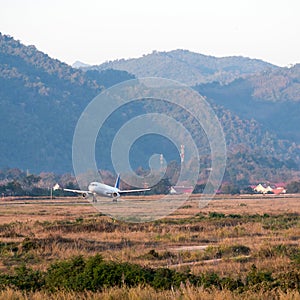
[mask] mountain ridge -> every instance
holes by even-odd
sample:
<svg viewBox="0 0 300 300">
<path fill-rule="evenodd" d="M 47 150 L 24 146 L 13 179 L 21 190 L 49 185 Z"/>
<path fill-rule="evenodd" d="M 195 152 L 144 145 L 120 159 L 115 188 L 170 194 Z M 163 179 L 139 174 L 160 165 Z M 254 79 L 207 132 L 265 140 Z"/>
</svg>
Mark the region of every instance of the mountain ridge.
<svg viewBox="0 0 300 300">
<path fill-rule="evenodd" d="M 111 86 L 121 81 L 135 78 L 124 71 L 107 70 L 99 73 L 81 71 L 50 57 L 32 46 L 26 46 L 8 36 L 0 34 L 0 117 L 1 121 L 0 144 L 0 167 L 18 167 L 35 171 L 47 171 L 64 172 L 72 170 L 72 137 L 78 118 L 85 107 L 103 88 Z"/>
<path fill-rule="evenodd" d="M 100 91 L 122 81 L 136 78 L 131 74 L 125 71 L 109 69 L 99 70 L 75 69 L 39 51 L 33 46 L 25 46 L 11 37 L 0 34 L 0 118 L 2 122 L 0 136 L 0 167 L 16 167 L 34 172 L 51 171 L 62 173 L 72 171 L 72 137 L 78 119 L 84 108 Z M 251 65 L 252 60 L 246 60 L 248 67 L 247 71 L 238 71 L 228 68 L 232 77 L 240 76 L 226 84 L 222 81 L 212 82 L 208 79 L 202 84 L 194 87 L 211 102 L 224 128 L 228 149 L 228 155 L 234 157 L 238 151 L 251 154 L 240 156 L 252 161 L 260 153 L 260 162 L 264 159 L 269 162 L 268 170 L 257 170 L 259 163 L 246 162 L 254 166 L 253 173 L 271 175 L 273 170 L 278 169 L 277 175 L 294 173 L 296 163 L 299 163 L 299 143 L 291 140 L 285 136 L 277 137 L 277 127 L 268 127 L 259 120 L 254 115 L 250 117 L 241 113 L 248 106 L 253 105 L 253 93 L 255 85 L 255 78 L 250 80 L 249 73 L 255 66 Z M 150 111 L 147 106 L 140 105 L 124 109 L 118 115 L 118 123 L 126 121 L 137 114 Z M 139 149 L 140 157 L 134 158 L 135 167 L 140 166 L 154 149 L 154 143 L 150 141 Z M 286 92 L 287 98 L 296 93 L 291 92 L 298 83 L 298 66 L 284 74 L 287 78 L 293 77 L 293 80 L 287 81 L 286 86 L 289 92 Z M 101 155 L 102 162 L 111 158 L 107 145 L 97 145 L 97 150 Z M 111 139 L 118 128 L 116 123 L 112 122 L 104 131 L 107 140 Z M 262 65 L 255 74 L 271 74 L 282 71 L 280 66 L 261 71 Z M 231 173 L 243 172 L 244 165 L 240 165 L 240 170 L 236 167 Z M 208 62 L 209 68 L 202 75 L 209 74 L 212 62 Z M 294 128 L 298 121 L 295 108 Z M 104 163 L 103 169 L 109 169 L 111 165 Z M 171 55 L 178 57 L 179 53 L 175 51 Z M 281 163 L 280 160 L 286 160 L 290 163 Z M 278 111 L 286 112 L 279 106 Z M 245 106 L 236 105 L 244 102 Z M 172 59 L 169 54 L 166 59 Z M 183 117 L 178 115 L 179 119 Z"/>
<path fill-rule="evenodd" d="M 195 85 L 201 83 L 206 83 L 216 81 L 221 82 L 225 84 L 230 82 L 237 78 L 256 73 L 263 70 L 281 68 L 272 64 L 256 59 L 252 59 L 240 56 L 232 56 L 219 58 L 194 52 L 178 49 L 166 52 L 160 52 L 156 51 L 138 58 L 122 59 L 106 62 L 99 65 L 82 68 L 85 70 L 104 70 L 109 68 L 114 69 L 123 70 L 135 75 L 137 77 L 163 77 L 181 82 L 190 85 Z"/>
</svg>

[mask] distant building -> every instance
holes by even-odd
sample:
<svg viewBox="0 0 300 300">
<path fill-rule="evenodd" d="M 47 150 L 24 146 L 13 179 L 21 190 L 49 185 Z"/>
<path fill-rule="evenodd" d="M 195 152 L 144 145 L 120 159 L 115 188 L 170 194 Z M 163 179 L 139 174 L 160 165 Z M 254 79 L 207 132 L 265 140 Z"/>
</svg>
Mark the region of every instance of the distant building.
<svg viewBox="0 0 300 300">
<path fill-rule="evenodd" d="M 273 189 L 272 192 L 277 195 L 284 194 L 286 193 L 286 189 L 283 187 L 277 187 Z"/>
<path fill-rule="evenodd" d="M 173 194 L 188 194 L 192 193 L 193 189 L 193 187 L 177 186 L 173 186 L 172 188 L 171 186 L 170 193 Z"/>
<path fill-rule="evenodd" d="M 282 182 L 274 184 L 275 189 L 276 188 L 280 188 L 278 187 L 282 188 L 281 187 L 285 188 L 286 187 L 286 183 Z"/>
<path fill-rule="evenodd" d="M 270 186 L 266 187 L 265 188 L 262 184 L 258 184 L 258 185 L 253 188 L 253 189 L 255 192 L 265 194 L 273 190 L 272 189 Z"/>
<path fill-rule="evenodd" d="M 286 193 L 286 189 L 284 188 L 282 184 L 276 184 L 273 188 L 269 185 L 267 186 L 261 185 L 263 184 L 259 184 L 256 186 L 252 187 L 255 192 L 265 194 L 270 193 L 268 192 L 273 193 L 277 195 L 281 194 L 285 194 Z"/>
</svg>

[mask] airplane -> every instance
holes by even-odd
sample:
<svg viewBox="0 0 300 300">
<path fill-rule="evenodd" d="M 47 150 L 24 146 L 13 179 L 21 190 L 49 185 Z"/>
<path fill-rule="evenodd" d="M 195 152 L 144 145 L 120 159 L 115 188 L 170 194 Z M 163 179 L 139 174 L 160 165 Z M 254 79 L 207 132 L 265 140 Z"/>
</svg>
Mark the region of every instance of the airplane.
<svg viewBox="0 0 300 300">
<path fill-rule="evenodd" d="M 119 189 L 120 183 L 120 173 L 117 177 L 114 187 L 98 182 L 91 182 L 88 187 L 87 191 L 82 190 L 64 189 L 62 190 L 64 191 L 76 193 L 82 195 L 82 197 L 87 198 L 91 195 L 93 196 L 93 202 L 97 202 L 96 195 L 113 198 L 113 202 L 117 202 L 117 200 L 122 194 L 147 191 L 152 190 L 149 188 L 142 189 L 126 190 L 121 190 Z M 60 188 L 61 187 L 57 184 L 52 188 L 55 190 Z"/>
</svg>

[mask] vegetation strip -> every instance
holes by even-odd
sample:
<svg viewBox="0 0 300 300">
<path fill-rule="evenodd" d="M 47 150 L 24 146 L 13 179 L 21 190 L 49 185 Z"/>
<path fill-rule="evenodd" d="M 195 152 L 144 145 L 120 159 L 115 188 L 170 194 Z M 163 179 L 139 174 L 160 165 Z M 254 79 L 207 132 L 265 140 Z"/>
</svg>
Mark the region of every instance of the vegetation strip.
<svg viewBox="0 0 300 300">
<path fill-rule="evenodd" d="M 82 292 L 87 290 L 92 291 L 100 291 L 105 288 L 126 286 L 127 287 L 133 287 L 141 285 L 148 285 L 157 290 L 166 290 L 174 288 L 178 288 L 183 284 L 189 284 L 197 287 L 201 286 L 205 288 L 227 289 L 231 291 L 237 290 L 241 292 L 253 289 L 267 291 L 278 288 L 284 291 L 291 289 L 300 291 L 300 271 L 296 269 L 295 270 L 280 274 L 276 277 L 270 272 L 259 271 L 254 264 L 251 269 L 247 274 L 245 281 L 239 278 L 235 279 L 230 277 L 221 277 L 215 273 L 210 273 L 194 275 L 189 272 L 179 272 L 166 268 L 152 269 L 129 263 L 118 263 L 111 261 L 104 261 L 100 255 L 96 255 L 85 259 L 81 256 L 76 256 L 68 260 L 62 260 L 50 265 L 46 271 L 34 270 L 23 264 L 15 269 L 13 274 L 0 274 L 0 287 L 3 289 L 10 287 L 28 291 L 45 290 L 52 292 L 59 290 L 75 291 Z"/>
</svg>

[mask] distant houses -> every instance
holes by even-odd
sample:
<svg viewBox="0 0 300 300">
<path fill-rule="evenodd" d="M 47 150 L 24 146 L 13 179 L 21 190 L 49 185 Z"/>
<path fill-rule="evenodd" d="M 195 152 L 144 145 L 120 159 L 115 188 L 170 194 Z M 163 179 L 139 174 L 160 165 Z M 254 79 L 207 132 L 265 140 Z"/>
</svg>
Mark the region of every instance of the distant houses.
<svg viewBox="0 0 300 300">
<path fill-rule="evenodd" d="M 273 193 L 278 195 L 281 194 L 285 194 L 286 193 L 286 189 L 283 187 L 277 187 L 272 190 Z"/>
<path fill-rule="evenodd" d="M 285 183 L 273 184 L 263 184 L 259 183 L 258 185 L 252 185 L 245 189 L 240 192 L 238 188 L 239 187 L 234 187 L 239 191 L 234 193 L 232 188 L 229 193 L 226 188 L 225 190 L 224 188 L 218 191 L 217 190 L 217 194 L 225 194 L 232 193 L 230 194 L 248 193 L 269 194 L 274 194 L 276 195 L 285 194 L 287 191 L 285 187 L 286 185 Z M 189 194 L 193 192 L 193 187 L 191 186 L 171 186 L 169 193 L 175 195 L 184 194 Z M 195 193 L 202 193 L 205 186 L 204 184 L 200 184 L 203 185 L 203 189 L 200 190 L 202 191 L 198 191 L 196 187 L 197 192 Z"/>
<path fill-rule="evenodd" d="M 285 185 L 281 183 L 282 184 L 277 184 L 273 186 L 267 185 L 259 184 L 255 186 L 251 186 L 254 192 L 259 193 L 266 194 L 270 193 L 278 195 L 281 194 L 285 194 L 286 192 Z"/>
</svg>

